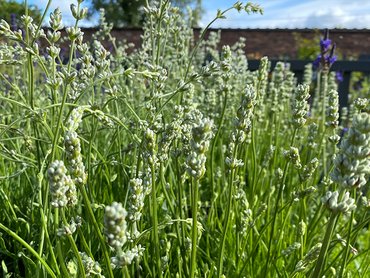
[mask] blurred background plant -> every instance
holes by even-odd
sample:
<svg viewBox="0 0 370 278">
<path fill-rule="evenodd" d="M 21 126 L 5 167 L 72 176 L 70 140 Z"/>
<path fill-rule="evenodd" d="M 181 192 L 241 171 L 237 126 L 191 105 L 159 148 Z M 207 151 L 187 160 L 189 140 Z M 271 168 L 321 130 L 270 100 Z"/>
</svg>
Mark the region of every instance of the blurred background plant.
<svg viewBox="0 0 370 278">
<path fill-rule="evenodd" d="M 20 20 L 21 16 L 25 14 L 26 10 L 25 5 L 14 0 L 0 0 L 0 19 L 4 19 L 12 25 L 16 25 L 20 23 Z M 40 21 L 41 17 L 41 12 L 39 8 L 37 6 L 33 5 L 29 5 L 28 8 L 28 15 L 30 15 L 34 20 L 39 21 Z"/>
</svg>

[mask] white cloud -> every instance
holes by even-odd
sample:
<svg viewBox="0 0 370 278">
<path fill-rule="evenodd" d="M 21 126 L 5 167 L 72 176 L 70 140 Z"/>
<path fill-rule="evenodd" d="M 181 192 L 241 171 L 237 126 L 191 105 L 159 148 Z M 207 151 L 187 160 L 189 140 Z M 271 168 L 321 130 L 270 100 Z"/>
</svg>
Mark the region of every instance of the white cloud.
<svg viewBox="0 0 370 278">
<path fill-rule="evenodd" d="M 264 15 L 248 15 L 234 11 L 227 14 L 227 19 L 216 22 L 212 27 L 221 28 L 333 28 L 337 27 L 348 28 L 370 28 L 370 16 L 368 12 L 370 9 L 370 1 L 363 1 L 355 0 L 350 2 L 343 0 L 329 0 L 323 1 L 319 0 L 303 1 L 294 1 L 290 0 L 280 1 L 265 1 L 259 1 L 264 10 Z M 217 11 L 216 9 L 206 11 L 201 21 L 201 26 L 206 26 L 214 17 Z"/>
</svg>

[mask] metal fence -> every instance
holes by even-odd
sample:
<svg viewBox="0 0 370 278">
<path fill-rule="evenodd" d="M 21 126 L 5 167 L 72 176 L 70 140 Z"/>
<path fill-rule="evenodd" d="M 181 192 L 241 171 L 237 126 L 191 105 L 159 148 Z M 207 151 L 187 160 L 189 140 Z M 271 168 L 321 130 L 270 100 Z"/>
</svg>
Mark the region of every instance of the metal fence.
<svg viewBox="0 0 370 278">
<path fill-rule="evenodd" d="M 357 72 L 370 73 L 370 61 L 337 61 L 332 65 L 331 70 L 336 71 L 340 71 L 343 75 L 343 81 L 339 83 L 339 89 L 338 87 L 339 95 L 339 101 L 340 107 L 344 107 L 348 106 L 348 97 L 350 86 L 350 80 L 352 72 Z M 295 74 L 299 82 L 301 82 L 303 77 L 304 68 L 306 64 L 312 63 L 312 61 L 296 60 L 287 60 L 283 62 L 290 63 L 290 68 Z M 259 66 L 260 62 L 259 60 L 248 60 L 249 70 L 257 70 Z M 270 60 L 273 69 L 279 60 Z"/>
</svg>

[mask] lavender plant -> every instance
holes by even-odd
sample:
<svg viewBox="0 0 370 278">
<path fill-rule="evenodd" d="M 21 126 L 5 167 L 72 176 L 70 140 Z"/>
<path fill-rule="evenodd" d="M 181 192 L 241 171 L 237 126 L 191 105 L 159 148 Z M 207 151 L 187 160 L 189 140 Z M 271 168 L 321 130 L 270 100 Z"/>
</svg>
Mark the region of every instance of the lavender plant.
<svg viewBox="0 0 370 278">
<path fill-rule="evenodd" d="M 317 85 L 312 84 L 312 65 L 307 65 L 302 84 L 298 84 L 288 65 L 280 61 L 272 68 L 267 57 L 263 57 L 258 71 L 250 72 L 244 50 L 245 40 L 241 39 L 233 46 L 219 46 L 220 33 L 207 33 L 213 21 L 223 19 L 229 10 L 250 13 L 263 13 L 258 5 L 238 1 L 229 9 L 217 12 L 214 20 L 194 39 L 190 14 L 184 18 L 168 1 L 147 1 L 142 46 L 129 52 L 131 45 L 115 40 L 102 10 L 99 29 L 89 42 L 78 25 L 87 13 L 81 0 L 70 8 L 76 24 L 64 30 L 60 9 L 50 12 L 49 30 L 28 16 L 22 17 L 20 29 L 16 29 L 2 19 L 0 23 L 0 168 L 0 267 L 5 277 L 319 277 L 368 277 L 370 272 L 369 220 L 370 129 L 369 98 L 357 99 L 339 115 L 338 90 L 329 66 L 335 61 L 335 47 L 326 33 L 320 44 L 320 55 L 313 66 L 318 72 Z M 42 18 L 48 15 L 49 1 Z"/>
</svg>

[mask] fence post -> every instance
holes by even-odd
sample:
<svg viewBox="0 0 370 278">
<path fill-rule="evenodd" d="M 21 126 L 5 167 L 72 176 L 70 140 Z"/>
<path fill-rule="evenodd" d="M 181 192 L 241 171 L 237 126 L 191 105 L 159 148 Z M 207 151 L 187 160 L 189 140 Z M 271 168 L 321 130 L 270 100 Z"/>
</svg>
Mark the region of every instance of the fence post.
<svg viewBox="0 0 370 278">
<path fill-rule="evenodd" d="M 344 71 L 343 74 L 343 81 L 339 83 L 338 89 L 339 93 L 339 105 L 342 109 L 342 107 L 347 107 L 348 105 L 348 99 L 350 84 L 351 72 L 349 71 Z"/>
</svg>

